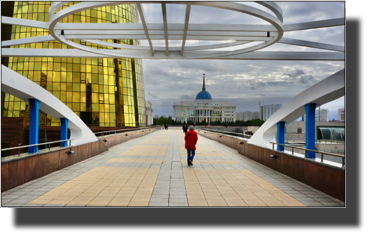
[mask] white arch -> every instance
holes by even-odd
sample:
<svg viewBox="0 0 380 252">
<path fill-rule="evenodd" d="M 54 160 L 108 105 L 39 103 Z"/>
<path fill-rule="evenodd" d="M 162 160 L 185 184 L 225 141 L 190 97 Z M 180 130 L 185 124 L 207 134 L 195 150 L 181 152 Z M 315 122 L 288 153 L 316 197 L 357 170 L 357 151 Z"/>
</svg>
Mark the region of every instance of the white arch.
<svg viewBox="0 0 380 252">
<path fill-rule="evenodd" d="M 295 97 L 272 115 L 268 119 L 255 133 L 247 142 L 262 147 L 270 148 L 271 146 L 270 142 L 276 142 L 277 124 L 280 121 L 291 122 L 302 116 L 305 112 L 304 106 L 310 103 L 314 103 L 318 106 L 334 100 L 345 95 L 345 69 L 341 70 L 312 86 Z"/>
<path fill-rule="evenodd" d="M 60 118 L 64 118 L 68 119 L 68 127 L 71 133 L 70 138 L 74 139 L 71 144 L 74 146 L 92 142 L 98 141 L 97 137 L 93 133 L 81 119 L 68 107 L 52 94 L 37 84 L 14 71 L 2 65 L 2 91 L 15 96 L 27 102 L 31 99 L 35 99 L 40 101 L 40 110 L 51 116 L 60 122 Z"/>
</svg>

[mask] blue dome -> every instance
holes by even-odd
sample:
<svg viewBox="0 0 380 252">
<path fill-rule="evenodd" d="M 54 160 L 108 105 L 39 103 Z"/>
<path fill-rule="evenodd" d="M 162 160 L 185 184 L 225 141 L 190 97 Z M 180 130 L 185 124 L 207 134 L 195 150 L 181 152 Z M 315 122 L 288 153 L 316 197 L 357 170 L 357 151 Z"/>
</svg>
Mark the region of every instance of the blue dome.
<svg viewBox="0 0 380 252">
<path fill-rule="evenodd" d="M 209 92 L 205 91 L 202 91 L 198 93 L 196 97 L 196 100 L 212 100 L 212 98 Z"/>
</svg>

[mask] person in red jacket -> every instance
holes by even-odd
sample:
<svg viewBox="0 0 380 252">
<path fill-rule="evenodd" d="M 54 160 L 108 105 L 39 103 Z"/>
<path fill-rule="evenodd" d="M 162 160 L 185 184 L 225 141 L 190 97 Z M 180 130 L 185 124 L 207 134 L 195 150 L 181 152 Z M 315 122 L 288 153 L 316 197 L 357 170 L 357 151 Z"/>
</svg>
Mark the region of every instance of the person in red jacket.
<svg viewBox="0 0 380 252">
<path fill-rule="evenodd" d="M 187 149 L 187 158 L 188 166 L 193 165 L 193 161 L 195 154 L 196 146 L 195 146 L 198 140 L 198 138 L 197 134 L 194 130 L 194 128 L 192 125 L 189 127 L 189 131 L 185 134 L 185 149 Z"/>
</svg>

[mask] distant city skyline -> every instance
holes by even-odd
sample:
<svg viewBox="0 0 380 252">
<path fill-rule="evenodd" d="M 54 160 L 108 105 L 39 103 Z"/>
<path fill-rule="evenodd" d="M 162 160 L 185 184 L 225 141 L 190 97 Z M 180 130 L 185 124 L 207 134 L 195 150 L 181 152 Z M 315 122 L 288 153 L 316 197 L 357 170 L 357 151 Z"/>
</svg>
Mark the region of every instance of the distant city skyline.
<svg viewBox="0 0 380 252">
<path fill-rule="evenodd" d="M 343 109 L 343 115 L 344 113 L 344 108 L 338 108 L 340 109 L 332 110 L 328 109 L 328 121 L 334 120 L 334 119 L 339 121 L 339 110 Z M 258 111 L 253 111 L 247 110 L 243 111 L 237 111 L 236 110 L 237 116 L 236 120 L 240 120 L 239 116 L 238 118 L 238 113 L 243 113 L 248 111 L 252 113 L 258 112 L 261 113 Z M 157 117 L 165 116 L 168 117 L 168 116 L 172 116 L 173 118 L 172 114 L 161 114 Z M 302 119 L 302 117 L 299 118 L 294 121 L 301 121 Z M 325 109 L 324 106 L 321 106 L 321 110 L 324 109 Z M 319 108 L 318 106 L 316 110 L 319 110 Z M 154 104 L 152 107 L 154 108 Z M 316 114 L 318 113 L 320 112 L 316 112 Z M 157 114 L 155 115 L 156 117 L 157 115 Z M 236 109 L 238 110 L 238 108 Z"/>
</svg>

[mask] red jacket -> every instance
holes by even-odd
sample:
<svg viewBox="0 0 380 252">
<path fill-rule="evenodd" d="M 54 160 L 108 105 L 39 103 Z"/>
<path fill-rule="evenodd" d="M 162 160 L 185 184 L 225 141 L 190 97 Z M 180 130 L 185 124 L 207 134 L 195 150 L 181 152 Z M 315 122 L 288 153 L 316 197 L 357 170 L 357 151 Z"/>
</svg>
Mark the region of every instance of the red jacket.
<svg viewBox="0 0 380 252">
<path fill-rule="evenodd" d="M 196 150 L 196 146 L 195 146 L 197 142 L 198 138 L 197 133 L 193 130 L 189 130 L 186 134 L 184 140 L 185 138 L 185 149 Z"/>
</svg>

